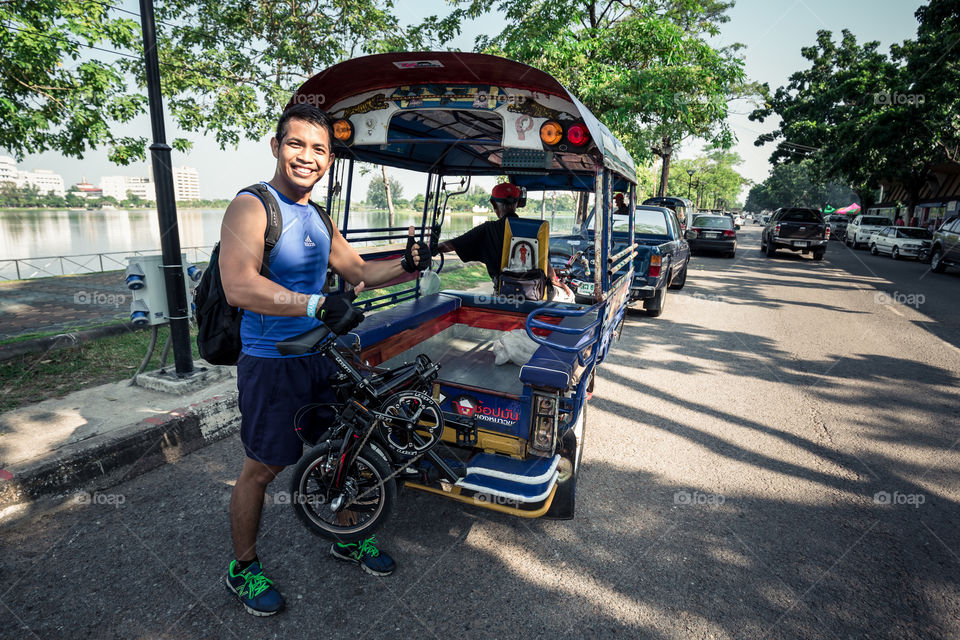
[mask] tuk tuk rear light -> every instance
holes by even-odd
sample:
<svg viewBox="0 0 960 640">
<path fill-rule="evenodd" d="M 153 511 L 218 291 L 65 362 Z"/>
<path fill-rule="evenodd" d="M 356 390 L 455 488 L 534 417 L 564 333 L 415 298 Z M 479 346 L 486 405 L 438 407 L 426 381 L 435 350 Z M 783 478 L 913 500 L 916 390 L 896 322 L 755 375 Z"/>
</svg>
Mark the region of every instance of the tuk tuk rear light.
<svg viewBox="0 0 960 640">
<path fill-rule="evenodd" d="M 540 136 L 543 143 L 552 146 L 557 144 L 562 141 L 563 131 L 562 127 L 557 121 L 549 120 L 540 127 Z"/>
<path fill-rule="evenodd" d="M 349 142 L 353 136 L 353 127 L 351 122 L 346 119 L 336 119 L 333 124 L 334 137 L 341 142 Z"/>
<path fill-rule="evenodd" d="M 662 257 L 658 254 L 653 254 L 650 259 L 649 276 L 654 277 L 659 277 L 661 269 L 662 263 Z"/>
<path fill-rule="evenodd" d="M 547 394 L 535 392 L 533 396 L 533 417 L 528 449 L 531 454 L 544 457 L 549 457 L 554 455 L 557 437 L 559 409 L 559 399 L 557 394 Z"/>
<path fill-rule="evenodd" d="M 566 135 L 567 141 L 574 146 L 582 146 L 588 143 L 590 139 L 590 135 L 584 124 L 579 124 L 579 123 L 570 126 L 567 130 Z"/>
</svg>

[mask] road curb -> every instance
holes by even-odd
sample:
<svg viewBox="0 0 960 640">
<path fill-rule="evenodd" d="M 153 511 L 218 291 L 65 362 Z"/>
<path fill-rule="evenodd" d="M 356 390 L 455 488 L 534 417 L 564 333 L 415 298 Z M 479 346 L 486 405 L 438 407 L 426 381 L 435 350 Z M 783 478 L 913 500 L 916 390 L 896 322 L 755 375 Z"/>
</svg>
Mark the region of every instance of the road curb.
<svg viewBox="0 0 960 640">
<path fill-rule="evenodd" d="M 141 330 L 147 328 L 123 322 L 75 332 L 69 332 L 18 342 L 0 345 L 0 363 L 23 355 L 46 352 L 74 346 L 83 343 L 109 336 Z"/>
<path fill-rule="evenodd" d="M 116 484 L 178 459 L 184 455 L 231 435 L 239 430 L 240 418 L 236 392 L 230 392 L 129 425 L 106 434 L 70 444 L 52 453 L 50 457 L 0 470 L 0 510 L 47 496 L 68 493 L 91 485 L 100 488 Z"/>
</svg>

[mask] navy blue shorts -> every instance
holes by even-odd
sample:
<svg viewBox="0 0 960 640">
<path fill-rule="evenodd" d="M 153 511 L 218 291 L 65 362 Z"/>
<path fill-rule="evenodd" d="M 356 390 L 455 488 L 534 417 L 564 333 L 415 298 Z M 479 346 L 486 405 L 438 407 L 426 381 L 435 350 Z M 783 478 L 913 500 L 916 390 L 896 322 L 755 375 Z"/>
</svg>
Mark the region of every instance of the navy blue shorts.
<svg viewBox="0 0 960 640">
<path fill-rule="evenodd" d="M 248 458 L 274 466 L 288 466 L 296 463 L 302 455 L 303 442 L 295 430 L 295 416 L 302 407 L 310 403 L 336 402 L 328 381 L 331 376 L 339 371 L 338 367 L 321 354 L 289 358 L 264 358 L 241 354 L 237 366 L 238 402 L 241 415 L 241 439 Z M 305 436 L 312 442 L 331 426 L 332 414 L 329 410 L 323 415 L 311 410 L 299 423 Z"/>
</svg>

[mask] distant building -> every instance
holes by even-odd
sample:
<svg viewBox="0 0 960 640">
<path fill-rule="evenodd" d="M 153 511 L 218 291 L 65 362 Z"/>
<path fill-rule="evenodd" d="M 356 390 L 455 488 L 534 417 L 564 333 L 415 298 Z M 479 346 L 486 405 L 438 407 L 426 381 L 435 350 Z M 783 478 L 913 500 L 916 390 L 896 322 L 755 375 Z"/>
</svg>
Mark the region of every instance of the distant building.
<svg viewBox="0 0 960 640">
<path fill-rule="evenodd" d="M 103 176 L 100 181 L 99 186 L 104 196 L 114 197 L 119 203 L 127 198 L 129 193 L 134 195 L 144 200 L 152 201 L 156 201 L 155 189 L 155 185 L 149 178 L 143 177 L 121 176 Z"/>
<path fill-rule="evenodd" d="M 184 166 L 172 168 L 173 175 L 175 198 L 177 201 L 200 200 L 199 182 L 198 171 L 193 168 Z"/>
<path fill-rule="evenodd" d="M 0 156 L 0 183 L 7 182 L 16 183 L 17 181 L 18 172 L 15 160 L 9 157 Z"/>
<path fill-rule="evenodd" d="M 103 196 L 103 190 L 87 182 L 84 176 L 80 182 L 71 187 L 70 192 L 87 199 L 99 198 Z"/>
<path fill-rule="evenodd" d="M 60 175 L 48 170 L 38 169 L 31 172 L 18 172 L 16 182 L 18 187 L 35 186 L 38 190 L 40 195 L 52 194 L 62 197 L 65 195 L 65 187 L 63 179 Z"/>
</svg>

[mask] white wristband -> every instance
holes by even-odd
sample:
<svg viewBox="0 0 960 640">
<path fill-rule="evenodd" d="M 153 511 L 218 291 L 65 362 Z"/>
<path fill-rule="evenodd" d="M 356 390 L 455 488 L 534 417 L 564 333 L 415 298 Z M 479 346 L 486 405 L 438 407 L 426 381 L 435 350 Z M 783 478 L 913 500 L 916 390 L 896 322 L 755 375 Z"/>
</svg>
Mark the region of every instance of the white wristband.
<svg viewBox="0 0 960 640">
<path fill-rule="evenodd" d="M 315 317 L 317 307 L 322 296 L 318 294 L 314 294 L 309 297 L 307 308 L 307 316 L 313 318 Z"/>
</svg>

